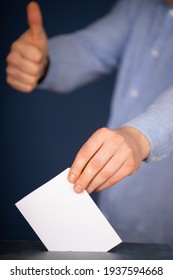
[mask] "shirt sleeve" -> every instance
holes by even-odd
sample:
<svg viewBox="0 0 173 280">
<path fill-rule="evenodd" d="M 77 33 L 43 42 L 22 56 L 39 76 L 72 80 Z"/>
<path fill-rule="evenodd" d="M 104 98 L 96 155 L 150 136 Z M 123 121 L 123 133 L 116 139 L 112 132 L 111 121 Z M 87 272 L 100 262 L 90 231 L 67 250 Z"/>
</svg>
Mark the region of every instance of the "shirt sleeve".
<svg viewBox="0 0 173 280">
<path fill-rule="evenodd" d="M 52 90 L 53 91 L 66 92 L 74 90 L 74 89 L 90 82 L 102 75 L 109 73 L 115 69 L 121 59 L 121 56 L 130 32 L 130 28 L 132 27 L 132 22 L 134 18 L 135 10 L 132 4 L 130 5 L 129 0 L 119 0 L 112 8 L 109 13 L 84 29 L 70 34 L 59 35 L 49 39 L 49 54 L 50 64 L 48 72 L 45 79 L 39 86 L 39 88 Z"/>
<path fill-rule="evenodd" d="M 151 145 L 151 152 L 146 162 L 151 162 L 155 161 L 160 160 L 169 156 L 173 155 L 173 86 L 167 90 L 167 91 L 160 95 L 152 105 L 148 107 L 148 108 L 145 112 L 125 124 L 133 127 L 140 131 L 146 136 L 149 141 Z"/>
</svg>

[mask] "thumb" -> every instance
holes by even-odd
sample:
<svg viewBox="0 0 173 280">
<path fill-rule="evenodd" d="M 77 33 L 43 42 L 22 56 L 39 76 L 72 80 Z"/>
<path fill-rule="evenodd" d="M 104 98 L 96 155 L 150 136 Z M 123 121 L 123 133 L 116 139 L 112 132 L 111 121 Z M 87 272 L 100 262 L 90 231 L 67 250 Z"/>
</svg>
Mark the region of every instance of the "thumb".
<svg viewBox="0 0 173 280">
<path fill-rule="evenodd" d="M 44 30 L 42 24 L 42 14 L 39 6 L 36 2 L 32 1 L 34 2 L 30 2 L 27 7 L 27 16 L 28 24 L 29 26 L 34 40 L 37 40 L 40 35 L 43 31 Z"/>
</svg>

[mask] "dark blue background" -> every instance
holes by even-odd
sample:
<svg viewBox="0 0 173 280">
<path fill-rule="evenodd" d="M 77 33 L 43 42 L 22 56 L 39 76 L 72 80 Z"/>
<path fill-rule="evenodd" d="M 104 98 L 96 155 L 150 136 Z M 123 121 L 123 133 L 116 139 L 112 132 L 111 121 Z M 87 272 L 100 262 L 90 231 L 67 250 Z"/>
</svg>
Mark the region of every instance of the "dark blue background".
<svg viewBox="0 0 173 280">
<path fill-rule="evenodd" d="M 0 112 L 1 126 L 0 149 L 1 147 L 0 165 L 1 174 L 0 195 L 0 239 L 33 239 L 37 238 L 35 234 L 28 224 L 14 205 L 17 201 L 53 177 L 66 168 L 70 166 L 78 150 L 81 146 L 94 131 L 100 127 L 105 126 L 109 113 L 109 106 L 114 80 L 114 75 L 108 76 L 76 91 L 68 95 L 63 96 L 50 92 L 36 90 L 31 94 L 28 95 L 20 93 L 14 90 L 7 85 L 5 79 L 5 58 L 9 51 L 11 43 L 21 35 L 27 29 L 26 16 L 26 4 L 30 1 L 20 0 L 7 0 L 0 4 L 1 47 L 0 48 L 0 101 L 1 107 Z M 39 3 L 42 9 L 44 20 L 45 29 L 49 37 L 57 34 L 70 32 L 83 27 L 106 13 L 115 1 L 113 0 L 53 0 L 49 1 L 41 0 L 37 2 Z"/>
</svg>

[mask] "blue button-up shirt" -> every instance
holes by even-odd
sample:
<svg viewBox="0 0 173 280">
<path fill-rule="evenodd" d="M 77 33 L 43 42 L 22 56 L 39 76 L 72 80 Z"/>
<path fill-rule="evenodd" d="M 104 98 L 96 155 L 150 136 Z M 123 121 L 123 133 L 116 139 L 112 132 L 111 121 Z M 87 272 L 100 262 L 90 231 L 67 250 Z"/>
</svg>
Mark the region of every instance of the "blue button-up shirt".
<svg viewBox="0 0 173 280">
<path fill-rule="evenodd" d="M 49 40 L 49 53 L 51 64 L 46 78 L 40 87 L 62 92 L 70 91 L 91 81 L 102 75 L 118 69 L 118 75 L 111 104 L 110 116 L 107 127 L 116 128 L 127 124 L 141 130 L 151 143 L 151 153 L 147 161 L 143 163 L 139 171 L 135 174 L 126 178 L 114 186 L 104 191 L 99 194 L 99 206 L 119 234 L 123 241 L 158 242 L 173 244 L 173 123 L 173 9 L 161 0 L 120 0 L 106 16 L 82 30 L 68 35 L 57 36 Z"/>
</svg>

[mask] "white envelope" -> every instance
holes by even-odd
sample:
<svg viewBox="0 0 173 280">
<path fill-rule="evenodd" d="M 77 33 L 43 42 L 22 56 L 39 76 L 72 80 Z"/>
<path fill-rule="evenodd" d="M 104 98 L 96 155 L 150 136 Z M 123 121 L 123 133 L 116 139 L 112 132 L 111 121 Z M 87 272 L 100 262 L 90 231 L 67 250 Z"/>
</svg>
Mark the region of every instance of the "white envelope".
<svg viewBox="0 0 173 280">
<path fill-rule="evenodd" d="M 89 251 L 106 252 L 121 242 L 120 238 L 104 216 L 87 192 L 85 190 L 80 194 L 76 194 L 73 190 L 73 185 L 67 181 L 67 176 L 70 168 L 67 169 L 25 197 L 15 204 L 49 251 Z"/>
</svg>

